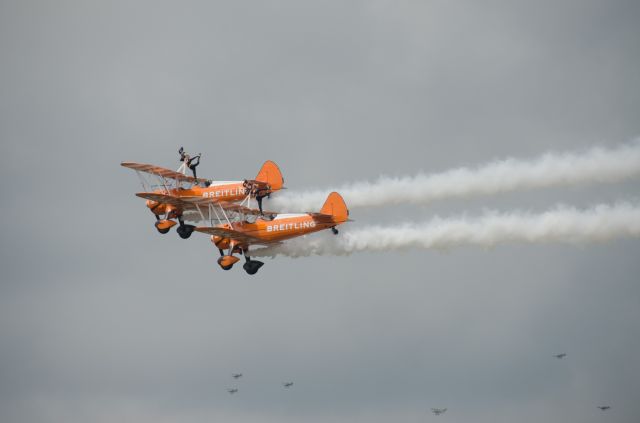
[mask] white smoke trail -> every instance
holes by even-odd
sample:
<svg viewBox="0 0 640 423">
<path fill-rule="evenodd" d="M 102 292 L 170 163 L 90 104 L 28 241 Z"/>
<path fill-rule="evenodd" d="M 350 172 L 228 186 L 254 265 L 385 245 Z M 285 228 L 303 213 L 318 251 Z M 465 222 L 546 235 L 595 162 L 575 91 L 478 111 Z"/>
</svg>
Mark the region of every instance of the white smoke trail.
<svg viewBox="0 0 640 423">
<path fill-rule="evenodd" d="M 443 219 L 437 217 L 424 224 L 405 224 L 391 227 L 373 226 L 350 230 L 346 229 L 338 236 L 318 234 L 292 240 L 280 245 L 252 251 L 252 257 L 272 257 L 279 255 L 294 257 L 314 255 L 347 255 L 357 252 L 370 252 L 413 249 L 446 249 L 459 246 L 476 246 L 489 247 L 508 242 L 585 244 L 619 238 L 640 237 L 640 206 L 627 203 L 620 203 L 613 205 L 598 205 L 590 209 L 582 211 L 572 207 L 559 206 L 552 210 L 540 214 L 487 212 L 481 217 L 471 219 L 467 218 Z"/>
<path fill-rule="evenodd" d="M 380 176 L 376 182 L 359 182 L 336 188 L 306 192 L 281 192 L 274 196 L 269 207 L 277 210 L 292 211 L 309 211 L 319 209 L 329 192 L 337 191 L 343 195 L 348 207 L 367 207 L 406 203 L 425 203 L 448 198 L 500 193 L 522 189 L 540 188 L 590 182 L 615 182 L 640 175 L 640 139 L 611 149 L 592 148 L 582 153 L 549 153 L 530 161 L 511 158 L 493 162 L 476 168 L 463 167 L 439 173 L 400 177 Z"/>
</svg>

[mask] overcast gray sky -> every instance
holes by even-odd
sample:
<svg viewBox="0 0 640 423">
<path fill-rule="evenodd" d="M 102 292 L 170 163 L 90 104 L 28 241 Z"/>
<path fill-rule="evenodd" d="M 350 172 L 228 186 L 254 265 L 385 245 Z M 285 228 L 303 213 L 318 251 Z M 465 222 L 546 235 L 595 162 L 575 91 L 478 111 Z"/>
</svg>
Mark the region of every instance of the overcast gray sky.
<svg viewBox="0 0 640 423">
<path fill-rule="evenodd" d="M 215 263 L 217 252 L 203 235 L 183 242 L 174 232 L 162 237 L 153 229 L 153 217 L 133 194 L 140 188 L 136 176 L 118 164 L 128 159 L 177 168 L 177 147 L 204 154 L 200 174 L 219 179 L 253 178 L 264 159 L 277 161 L 291 190 L 332 186 L 356 180 L 439 171 L 509 156 L 528 158 L 547 152 L 616 145 L 640 136 L 640 3 L 632 0 L 518 1 L 173 1 L 60 1 L 0 0 L 0 189 L 2 195 L 0 313 L 0 421 L 20 423 L 79 422 L 418 422 L 434 420 L 430 407 L 449 408 L 439 419 L 450 422 L 637 422 L 640 415 L 640 261 L 640 240 L 623 240 L 588 246 L 509 244 L 492 249 L 462 248 L 445 252 L 417 251 L 269 260 L 254 278 L 237 269 L 223 273 Z M 441 202 L 429 205 L 352 210 L 353 226 L 386 221 L 424 221 L 435 215 L 479 214 L 483 209 L 543 211 L 560 202 L 581 207 L 639 198 L 638 181 L 568 187 Z M 296 383 L 289 391 L 279 385 L 288 379 Z M 604 403 L 613 406 L 605 414 L 595 407 Z M 569 354 L 561 361 L 551 356 L 561 351 Z M 240 392 L 231 397 L 225 389 L 236 386 Z M 234 382 L 232 372 L 246 375 Z"/>
</svg>

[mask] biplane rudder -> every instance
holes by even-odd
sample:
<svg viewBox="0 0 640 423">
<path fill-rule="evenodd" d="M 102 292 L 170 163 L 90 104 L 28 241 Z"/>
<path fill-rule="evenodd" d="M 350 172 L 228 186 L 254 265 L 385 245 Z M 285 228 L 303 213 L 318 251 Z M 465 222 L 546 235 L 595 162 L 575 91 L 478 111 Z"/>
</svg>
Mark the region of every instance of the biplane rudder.
<svg viewBox="0 0 640 423">
<path fill-rule="evenodd" d="M 349 211 L 343 198 L 340 194 L 336 192 L 331 192 L 328 196 L 320 211 L 321 214 L 330 215 L 336 223 L 342 223 L 347 221 L 349 217 Z"/>
<path fill-rule="evenodd" d="M 262 166 L 255 179 L 260 182 L 264 182 L 270 185 L 271 189 L 275 191 L 279 190 L 283 187 L 284 179 L 280 170 L 276 163 L 272 161 L 267 160 Z"/>
</svg>

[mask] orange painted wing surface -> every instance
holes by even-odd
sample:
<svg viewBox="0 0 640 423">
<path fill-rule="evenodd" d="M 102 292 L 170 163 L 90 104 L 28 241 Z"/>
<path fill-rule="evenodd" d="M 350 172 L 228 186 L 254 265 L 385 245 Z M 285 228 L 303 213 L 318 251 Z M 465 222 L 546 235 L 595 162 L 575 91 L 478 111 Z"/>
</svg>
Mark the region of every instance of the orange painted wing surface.
<svg viewBox="0 0 640 423">
<path fill-rule="evenodd" d="M 158 193 L 150 192 L 145 192 L 141 193 L 136 193 L 136 196 L 145 199 L 157 202 L 159 203 L 171 205 L 177 207 L 182 207 L 188 204 L 178 197 L 170 195 Z"/>
<path fill-rule="evenodd" d="M 238 231 L 215 227 L 198 227 L 194 230 L 202 233 L 219 236 L 225 238 L 229 238 L 237 241 L 243 244 L 249 245 L 254 244 L 268 244 L 265 241 Z"/>
<path fill-rule="evenodd" d="M 249 208 L 236 203 L 215 199 L 217 198 L 191 197 L 180 197 L 164 194 L 152 192 L 145 192 L 143 193 L 136 193 L 136 196 L 149 200 L 178 207 L 183 210 L 194 211 L 205 211 L 209 205 L 214 205 L 228 211 L 250 215 L 260 215 L 260 210 Z M 265 214 L 277 214 L 273 212 L 265 212 Z"/>
<path fill-rule="evenodd" d="M 208 180 L 201 178 L 195 178 L 191 176 L 188 176 L 178 172 L 158 166 L 148 164 L 144 164 L 132 162 L 122 162 L 121 166 L 129 168 L 134 170 L 143 172 L 159 176 L 164 178 L 173 179 L 179 181 L 187 181 L 193 183 L 197 181 L 204 182 Z"/>
</svg>

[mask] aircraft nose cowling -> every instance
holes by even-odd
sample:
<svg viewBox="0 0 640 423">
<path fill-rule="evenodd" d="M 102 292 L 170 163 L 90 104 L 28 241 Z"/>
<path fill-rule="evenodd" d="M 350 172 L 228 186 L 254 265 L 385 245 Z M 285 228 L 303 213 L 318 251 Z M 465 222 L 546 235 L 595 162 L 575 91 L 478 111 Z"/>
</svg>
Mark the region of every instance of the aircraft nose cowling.
<svg viewBox="0 0 640 423">
<path fill-rule="evenodd" d="M 150 210 L 156 214 L 165 214 L 167 211 L 166 205 L 155 201 L 150 200 L 146 200 L 146 205 Z"/>
</svg>

